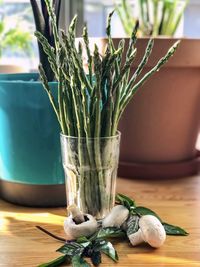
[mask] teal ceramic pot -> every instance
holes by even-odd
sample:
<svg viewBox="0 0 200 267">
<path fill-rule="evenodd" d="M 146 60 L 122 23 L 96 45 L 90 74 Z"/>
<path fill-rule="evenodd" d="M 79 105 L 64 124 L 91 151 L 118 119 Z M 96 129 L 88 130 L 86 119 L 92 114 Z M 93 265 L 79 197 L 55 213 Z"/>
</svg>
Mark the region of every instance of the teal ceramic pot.
<svg viewBox="0 0 200 267">
<path fill-rule="evenodd" d="M 57 120 L 46 93 L 38 79 L 38 73 L 26 73 L 24 74 L 0 74 L 0 162 L 1 194 L 3 198 L 15 203 L 20 204 L 34 206 L 54 206 L 65 205 L 65 190 L 63 168 L 62 168 L 59 138 L 59 126 Z M 51 89 L 56 98 L 56 83 L 50 83 Z"/>
</svg>

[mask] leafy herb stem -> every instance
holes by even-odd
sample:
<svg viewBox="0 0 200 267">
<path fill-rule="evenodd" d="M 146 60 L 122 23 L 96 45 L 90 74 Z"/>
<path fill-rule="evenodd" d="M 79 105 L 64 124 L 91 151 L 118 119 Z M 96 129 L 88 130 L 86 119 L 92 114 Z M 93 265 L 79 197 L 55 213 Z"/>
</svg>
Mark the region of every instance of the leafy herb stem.
<svg viewBox="0 0 200 267">
<path fill-rule="evenodd" d="M 66 242 L 66 239 L 65 239 L 54 234 L 48 231 L 42 227 L 40 226 L 36 226 L 36 228 L 50 236 L 57 240 L 64 242 Z"/>
</svg>

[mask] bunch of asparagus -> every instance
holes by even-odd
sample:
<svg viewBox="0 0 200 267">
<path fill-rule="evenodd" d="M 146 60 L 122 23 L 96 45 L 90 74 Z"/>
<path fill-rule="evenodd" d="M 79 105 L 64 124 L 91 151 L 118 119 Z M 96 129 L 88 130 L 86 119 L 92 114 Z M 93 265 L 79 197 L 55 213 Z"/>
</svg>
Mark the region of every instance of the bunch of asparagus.
<svg viewBox="0 0 200 267">
<path fill-rule="evenodd" d="M 151 36 L 149 35 L 156 36 L 161 35 L 170 36 L 174 36 L 175 33 L 179 25 L 183 15 L 185 9 L 189 1 L 190 0 L 138 0 L 134 2 L 138 3 L 139 11 L 139 18 L 140 24 L 139 35 L 142 36 Z M 129 0 L 120 0 L 120 4 L 117 4 L 116 7 L 118 14 L 127 35 L 130 36 L 132 32 L 132 29 L 137 19 L 137 16 L 133 17 L 133 11 Z"/>
<path fill-rule="evenodd" d="M 56 22 L 56 18 L 49 0 L 45 0 L 51 19 L 55 41 L 55 49 L 50 45 L 45 37 L 37 30 L 35 34 L 42 46 L 47 56 L 58 83 L 58 105 L 53 97 L 42 65 L 39 65 L 40 76 L 44 87 L 48 95 L 59 122 L 62 132 L 67 135 L 85 137 L 101 137 L 115 135 L 117 130 L 119 120 L 128 103 L 137 91 L 149 77 L 160 69 L 174 53 L 178 47 L 179 41 L 172 46 L 164 57 L 160 59 L 156 65 L 137 82 L 138 75 L 140 75 L 146 64 L 152 51 L 154 40 L 150 38 L 144 56 L 133 75 L 130 75 L 130 69 L 136 54 L 136 50 L 135 46 L 137 39 L 136 35 L 139 24 L 137 22 L 131 36 L 128 49 L 124 52 L 125 41 L 122 39 L 119 43 L 117 48 L 115 48 L 111 36 L 111 30 L 110 23 L 113 12 L 109 14 L 107 28 L 108 44 L 104 55 L 100 55 L 97 45 L 95 45 L 94 54 L 92 55 L 89 48 L 89 41 L 87 27 L 83 27 L 83 39 L 85 43 L 88 59 L 88 73 L 85 72 L 82 56 L 82 45 L 79 41 L 79 46 L 77 50 L 75 43 L 75 37 L 77 17 L 75 16 L 70 25 L 67 36 L 61 29 L 61 39 L 57 29 Z M 126 62 L 122 64 L 122 54 L 126 52 Z"/>
<path fill-rule="evenodd" d="M 77 17 L 75 16 L 70 25 L 67 34 L 63 31 L 58 31 L 56 24 L 56 16 L 49 0 L 45 0 L 52 25 L 55 43 L 55 48 L 51 46 L 46 38 L 38 31 L 35 33 L 47 56 L 55 76 L 58 83 L 58 95 L 57 99 L 53 96 L 43 66 L 39 65 L 40 76 L 44 87 L 55 112 L 63 134 L 73 137 L 77 137 L 78 144 L 76 154 L 79 156 L 74 157 L 71 147 L 66 146 L 67 156 L 64 154 L 64 168 L 70 170 L 66 176 L 70 176 L 72 168 L 68 166 L 75 166 L 76 171 L 72 170 L 76 178 L 76 182 L 70 182 L 70 178 L 68 177 L 69 188 L 78 192 L 70 204 L 74 203 L 79 206 L 82 211 L 100 217 L 111 209 L 114 203 L 115 194 L 115 190 L 116 167 L 113 162 L 117 163 L 116 155 L 117 151 L 114 147 L 115 143 L 113 139 L 110 143 L 108 138 L 117 135 L 117 130 L 119 121 L 126 107 L 136 92 L 150 76 L 159 70 L 175 52 L 178 46 L 179 42 L 175 43 L 169 50 L 165 56 L 159 60 L 155 66 L 147 73 L 142 78 L 138 79 L 147 62 L 152 50 L 154 41 L 150 38 L 142 60 L 132 76 L 130 69 L 136 55 L 136 36 L 139 25 L 137 22 L 133 30 L 129 43 L 127 51 L 125 51 L 125 41 L 121 40 L 115 48 L 111 35 L 111 19 L 114 12 L 109 13 L 106 31 L 108 39 L 107 48 L 102 56 L 96 44 L 92 53 L 89 47 L 89 41 L 87 27 L 83 27 L 83 43 L 79 41 L 78 48 L 75 42 Z M 83 59 L 83 49 L 86 49 L 88 70 L 85 70 Z M 102 138 L 108 140 L 106 145 L 102 147 Z M 125 62 L 122 60 L 125 55 Z"/>
</svg>

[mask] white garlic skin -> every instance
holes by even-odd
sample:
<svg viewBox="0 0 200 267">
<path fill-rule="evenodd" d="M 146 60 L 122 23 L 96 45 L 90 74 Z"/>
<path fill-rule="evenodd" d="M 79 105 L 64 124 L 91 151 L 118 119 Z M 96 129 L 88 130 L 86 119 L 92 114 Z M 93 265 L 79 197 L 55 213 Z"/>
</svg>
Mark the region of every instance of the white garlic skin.
<svg viewBox="0 0 200 267">
<path fill-rule="evenodd" d="M 125 207 L 122 205 L 118 205 L 114 207 L 113 207 L 109 214 L 103 219 L 102 224 L 103 228 L 108 227 L 119 227 L 125 222 L 129 215 L 129 210 Z"/>
<path fill-rule="evenodd" d="M 74 221 L 72 216 L 71 215 L 65 219 L 64 224 L 64 230 L 66 234 L 68 239 L 76 239 L 82 236 L 86 236 L 86 237 L 90 236 L 97 231 L 98 227 L 97 221 L 96 220 L 92 215 L 86 214 L 85 215 L 88 219 L 88 220 L 79 224 L 76 224 Z"/>
<path fill-rule="evenodd" d="M 157 217 L 150 215 L 144 215 L 146 216 L 142 216 L 139 222 L 139 226 L 141 230 L 142 237 L 145 242 L 149 243 L 149 245 L 155 248 L 158 248 L 162 246 L 166 239 L 166 233 L 164 228 L 160 221 L 159 221 Z"/>
<path fill-rule="evenodd" d="M 137 232 L 132 234 L 128 236 L 129 240 L 132 245 L 132 246 L 136 246 L 144 242 L 144 240 L 141 233 L 141 232 L 140 228 Z"/>
</svg>

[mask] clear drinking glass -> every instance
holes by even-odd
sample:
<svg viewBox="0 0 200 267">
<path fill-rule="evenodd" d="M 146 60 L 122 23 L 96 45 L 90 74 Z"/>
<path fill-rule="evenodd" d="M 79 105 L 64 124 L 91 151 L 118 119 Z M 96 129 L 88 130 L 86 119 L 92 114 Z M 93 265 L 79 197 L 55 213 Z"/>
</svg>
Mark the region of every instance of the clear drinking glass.
<svg viewBox="0 0 200 267">
<path fill-rule="evenodd" d="M 91 214 L 98 219 L 103 219 L 114 205 L 115 199 L 116 180 L 119 156 L 120 138 L 120 132 L 118 132 L 116 136 L 99 138 L 81 138 L 68 136 L 61 134 L 61 144 L 62 158 L 66 181 L 67 205 L 76 204 L 82 212 Z"/>
</svg>

